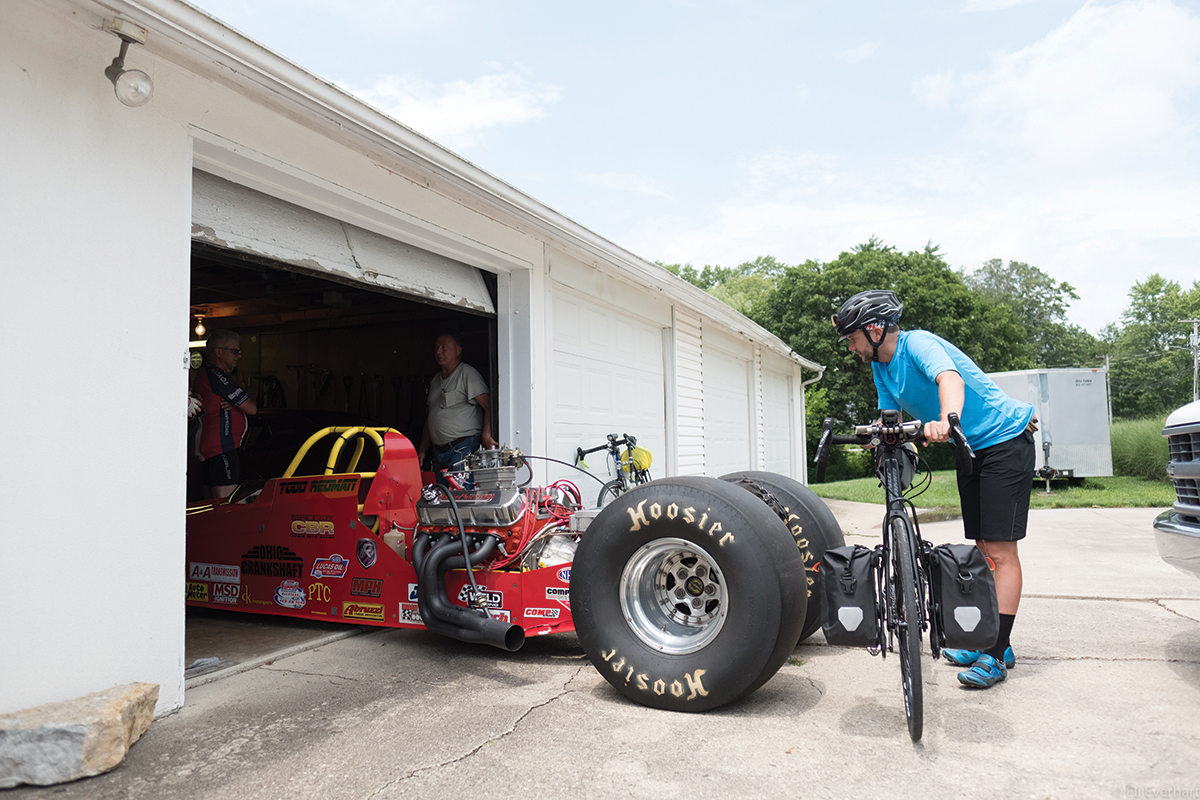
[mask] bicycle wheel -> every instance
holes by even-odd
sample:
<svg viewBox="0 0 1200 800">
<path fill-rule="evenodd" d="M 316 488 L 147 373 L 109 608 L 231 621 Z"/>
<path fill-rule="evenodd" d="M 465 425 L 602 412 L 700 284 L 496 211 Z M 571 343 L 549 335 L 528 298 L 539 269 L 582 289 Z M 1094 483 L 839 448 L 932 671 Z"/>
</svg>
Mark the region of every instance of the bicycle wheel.
<svg viewBox="0 0 1200 800">
<path fill-rule="evenodd" d="M 918 592 L 915 581 L 913 546 L 913 537 L 907 521 L 902 518 L 892 521 L 892 553 L 895 587 L 897 598 L 899 653 L 906 718 L 911 739 L 915 742 L 920 740 L 923 730 L 923 688 L 921 674 L 921 630 L 918 612 Z"/>
<path fill-rule="evenodd" d="M 599 493 L 596 506 L 599 508 L 603 507 L 610 501 L 622 494 L 623 490 L 622 484 L 618 479 L 605 483 Z"/>
</svg>

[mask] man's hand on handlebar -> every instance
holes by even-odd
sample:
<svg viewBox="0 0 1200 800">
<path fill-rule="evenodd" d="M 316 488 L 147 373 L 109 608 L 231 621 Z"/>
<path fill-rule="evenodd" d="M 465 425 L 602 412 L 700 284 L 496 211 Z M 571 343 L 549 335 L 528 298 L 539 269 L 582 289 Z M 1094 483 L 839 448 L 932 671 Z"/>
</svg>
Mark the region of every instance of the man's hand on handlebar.
<svg viewBox="0 0 1200 800">
<path fill-rule="evenodd" d="M 951 440 L 951 426 L 949 422 L 937 420 L 928 422 L 924 426 L 924 435 L 925 437 L 924 446 L 928 447 L 930 443 L 937 442 L 945 442 Z"/>
</svg>

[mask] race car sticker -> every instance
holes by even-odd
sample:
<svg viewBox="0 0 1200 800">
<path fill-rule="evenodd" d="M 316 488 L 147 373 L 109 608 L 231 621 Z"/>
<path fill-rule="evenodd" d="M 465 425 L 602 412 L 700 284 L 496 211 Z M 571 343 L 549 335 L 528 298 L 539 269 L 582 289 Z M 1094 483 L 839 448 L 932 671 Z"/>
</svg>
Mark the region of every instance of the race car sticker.
<svg viewBox="0 0 1200 800">
<path fill-rule="evenodd" d="M 377 621 L 382 621 L 385 619 L 384 612 L 384 606 L 381 604 L 372 604 L 349 601 L 343 603 L 342 617 L 346 619 L 353 619 Z"/>
<path fill-rule="evenodd" d="M 284 495 L 293 494 L 302 494 L 307 491 L 308 483 L 307 479 L 306 480 L 282 482 L 279 485 L 279 493 Z"/>
<path fill-rule="evenodd" d="M 308 585 L 308 600 L 320 603 L 326 603 L 330 601 L 331 593 L 330 588 L 323 583 L 315 582 Z"/>
<path fill-rule="evenodd" d="M 241 573 L 248 576 L 276 577 L 298 579 L 303 575 L 303 559 L 287 547 L 279 545 L 257 545 L 242 556 Z"/>
<path fill-rule="evenodd" d="M 486 586 L 480 584 L 479 591 L 484 597 L 486 602 L 486 608 L 491 609 L 495 609 L 500 608 L 504 605 L 503 600 L 503 593 L 498 591 L 488 590 Z M 458 595 L 458 600 L 472 607 L 478 607 L 478 603 L 475 601 L 476 595 L 474 589 L 469 583 L 463 586 Z"/>
<path fill-rule="evenodd" d="M 186 585 L 186 600 L 190 601 L 209 602 L 209 592 L 207 583 L 200 583 L 188 582 Z"/>
<path fill-rule="evenodd" d="M 235 565 L 211 564 L 207 563 L 191 562 L 189 566 L 188 579 L 193 580 L 200 580 L 236 584 L 240 584 L 240 568 Z"/>
<path fill-rule="evenodd" d="M 400 622 L 416 624 L 424 624 L 419 612 L 419 608 L 416 603 L 405 603 L 403 602 L 399 604 L 399 614 Z"/>
<path fill-rule="evenodd" d="M 328 557 L 315 559 L 310 577 L 319 578 L 341 578 L 345 576 L 349 563 L 345 558 L 337 554 L 334 554 Z"/>
<path fill-rule="evenodd" d="M 350 594 L 353 596 L 359 596 L 376 598 L 380 598 L 382 594 L 382 587 L 383 581 L 379 579 L 372 579 L 357 577 L 352 579 Z"/>
<path fill-rule="evenodd" d="M 500 609 L 496 610 L 489 610 L 488 612 L 491 618 L 506 623 L 511 623 L 511 612 L 506 609 Z"/>
<path fill-rule="evenodd" d="M 212 583 L 212 602 L 235 605 L 238 601 L 238 594 L 239 586 L 234 584 L 224 583 Z"/>
<path fill-rule="evenodd" d="M 349 477 L 345 478 L 329 478 L 313 480 L 310 485 L 310 491 L 313 493 L 332 494 L 343 494 L 348 492 L 357 490 L 358 481 L 358 477 Z"/>
<path fill-rule="evenodd" d="M 293 538 L 332 538 L 336 535 L 332 516 L 304 515 L 292 515 L 291 534 Z"/>
<path fill-rule="evenodd" d="M 356 550 L 357 558 L 361 566 L 366 569 L 370 568 L 376 563 L 377 557 L 377 547 L 374 540 L 367 538 L 358 539 Z"/>
<path fill-rule="evenodd" d="M 569 606 L 570 596 L 570 592 L 568 588 L 558 587 L 547 587 L 545 593 L 546 599 L 555 600 L 565 603 Z"/>
<path fill-rule="evenodd" d="M 294 609 L 300 609 L 304 607 L 306 602 L 306 597 L 305 593 L 301 588 L 298 581 L 294 580 L 284 580 L 275 591 L 274 596 L 275 603 L 281 606 Z"/>
<path fill-rule="evenodd" d="M 561 568 L 557 572 L 557 579 L 561 582 L 569 584 L 571 569 L 569 566 Z"/>
<path fill-rule="evenodd" d="M 544 619 L 557 619 L 560 617 L 561 609 L 553 608 L 526 608 L 524 612 L 525 618 Z"/>
<path fill-rule="evenodd" d="M 414 583 L 410 583 L 408 586 L 408 600 L 411 604 L 417 602 L 418 596 L 418 584 Z"/>
</svg>

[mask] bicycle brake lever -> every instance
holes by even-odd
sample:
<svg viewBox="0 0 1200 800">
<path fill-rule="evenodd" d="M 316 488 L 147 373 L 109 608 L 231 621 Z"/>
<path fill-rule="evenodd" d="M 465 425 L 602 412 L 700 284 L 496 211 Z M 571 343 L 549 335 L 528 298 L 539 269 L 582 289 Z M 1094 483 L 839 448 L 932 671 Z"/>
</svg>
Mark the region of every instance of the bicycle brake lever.
<svg viewBox="0 0 1200 800">
<path fill-rule="evenodd" d="M 823 482 L 825 474 L 829 453 L 830 442 L 832 435 L 833 419 L 826 417 L 823 422 L 821 435 L 814 460 L 816 464 L 816 479 L 818 483 Z"/>
<path fill-rule="evenodd" d="M 973 449 L 971 448 L 961 427 L 959 415 L 952 412 L 947 415 L 947 420 L 950 426 L 950 433 L 960 451 L 969 459 L 974 459 L 975 455 Z"/>
</svg>

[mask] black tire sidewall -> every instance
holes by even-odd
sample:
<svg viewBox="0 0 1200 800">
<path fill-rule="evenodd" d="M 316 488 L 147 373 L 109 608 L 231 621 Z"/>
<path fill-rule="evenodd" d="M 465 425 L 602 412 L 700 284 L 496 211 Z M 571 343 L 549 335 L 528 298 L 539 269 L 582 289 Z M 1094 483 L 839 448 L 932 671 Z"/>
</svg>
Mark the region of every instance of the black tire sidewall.
<svg viewBox="0 0 1200 800">
<path fill-rule="evenodd" d="M 646 706 L 681 711 L 705 711 L 738 699 L 764 683 L 782 664 L 777 652 L 780 636 L 798 636 L 799 620 L 792 620 L 781 602 L 782 582 L 795 582 L 804 568 L 779 518 L 743 490 L 712 478 L 676 478 L 656 481 L 626 492 L 599 513 L 583 536 L 571 569 L 571 605 L 577 633 L 590 659 L 607 681 L 622 694 Z M 660 652 L 637 636 L 622 614 L 619 597 L 622 574 L 631 557 L 645 544 L 670 537 L 686 541 L 705 551 L 721 573 L 729 611 L 717 636 L 697 652 L 677 655 Z"/>
</svg>

